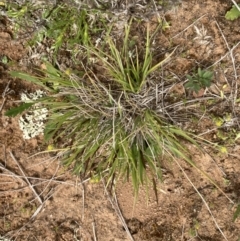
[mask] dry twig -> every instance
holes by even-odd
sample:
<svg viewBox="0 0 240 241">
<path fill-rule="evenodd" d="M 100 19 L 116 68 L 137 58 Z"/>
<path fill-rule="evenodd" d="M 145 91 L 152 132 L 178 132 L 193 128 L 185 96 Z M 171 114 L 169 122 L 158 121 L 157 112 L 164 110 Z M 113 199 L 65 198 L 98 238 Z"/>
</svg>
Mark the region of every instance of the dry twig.
<svg viewBox="0 0 240 241">
<path fill-rule="evenodd" d="M 191 24 L 180 32 L 171 38 L 175 38 L 182 34 L 184 32 L 192 26 L 194 26 L 196 22 L 197 22 L 201 19 L 207 15 L 208 14 L 205 14 L 203 15 L 196 20 Z"/>
<path fill-rule="evenodd" d="M 85 207 L 85 187 L 83 182 L 81 182 L 82 192 L 82 221 L 84 221 Z"/>
<path fill-rule="evenodd" d="M 11 80 L 9 80 L 6 87 L 5 88 L 5 89 L 2 94 L 3 101 L 0 108 L 0 112 L 1 112 L 6 101 L 6 95 L 9 94 L 10 88 L 9 90 L 9 86 L 11 82 Z"/>
<path fill-rule="evenodd" d="M 108 198 L 114 209 L 122 224 L 124 228 L 127 233 L 128 236 L 131 241 L 135 241 L 134 240 L 127 225 L 120 209 L 118 203 L 115 191 L 113 189 L 114 196 L 114 200 L 113 200 L 108 191 L 104 180 L 102 178 L 102 182 L 104 186 L 105 192 L 107 194 Z"/>
<path fill-rule="evenodd" d="M 48 187 L 54 178 L 59 169 L 59 164 L 56 169 L 54 174 L 53 175 L 51 179 L 49 179 L 48 183 L 42 191 L 43 192 L 39 193 L 39 196 L 41 196 L 45 191 Z M 32 202 L 36 199 L 34 199 L 30 202 Z"/>
<path fill-rule="evenodd" d="M 235 109 L 237 97 L 238 95 L 238 77 L 235 65 L 235 59 L 233 55 L 233 49 L 231 49 L 224 34 L 219 25 L 216 20 L 215 22 L 224 40 L 228 50 L 228 52 L 231 58 L 233 67 L 234 75 L 235 82 L 232 83 L 231 94 L 232 109 L 235 117 L 237 117 Z M 237 121 L 237 123 L 240 128 L 240 125 Z M 234 85 L 235 83 L 235 87 Z"/>
<path fill-rule="evenodd" d="M 24 178 L 28 184 L 31 190 L 32 190 L 40 204 L 42 205 L 43 204 L 42 200 L 34 188 L 31 183 L 26 176 L 23 170 L 18 162 L 11 151 L 9 151 L 11 157 L 16 163 L 19 169 L 24 177 Z"/>
<path fill-rule="evenodd" d="M 95 220 L 93 219 L 92 225 L 93 231 L 94 241 L 97 241 L 96 231 L 95 224 Z"/>
<path fill-rule="evenodd" d="M 192 182 L 184 170 L 176 159 L 174 158 L 175 163 L 176 163 L 182 172 L 189 182 L 200 197 L 202 200 L 207 209 L 211 216 L 217 228 L 220 232 L 226 241 L 228 241 L 227 237 L 225 235 L 219 226 L 214 216 L 213 215 L 211 210 L 209 206 L 202 195 L 201 194 Z"/>
<path fill-rule="evenodd" d="M 49 182 L 49 179 L 34 177 L 18 175 L 10 171 L 4 167 L 0 164 L 0 169 L 4 170 L 9 172 L 11 174 L 0 174 L 3 176 L 15 177 L 21 179 L 26 177 L 27 179 L 38 180 L 43 182 L 36 184 L 31 186 L 36 186 L 42 184 L 46 182 Z M 76 184 L 77 183 L 73 183 L 65 181 L 58 180 L 56 179 L 60 177 L 63 175 L 60 175 L 50 180 L 53 182 L 66 185 L 75 186 Z M 87 182 L 89 179 L 85 180 L 84 179 L 83 183 Z M 81 185 L 81 183 L 80 183 L 76 185 Z"/>
</svg>

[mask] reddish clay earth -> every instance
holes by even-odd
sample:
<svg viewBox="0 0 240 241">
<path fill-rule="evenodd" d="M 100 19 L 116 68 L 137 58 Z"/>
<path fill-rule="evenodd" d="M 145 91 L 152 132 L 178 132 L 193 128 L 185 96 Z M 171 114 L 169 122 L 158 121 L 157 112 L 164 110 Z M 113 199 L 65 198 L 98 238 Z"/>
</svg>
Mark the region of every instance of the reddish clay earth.
<svg viewBox="0 0 240 241">
<path fill-rule="evenodd" d="M 164 162 L 163 183 L 156 183 L 157 195 L 151 188 L 147 197 L 145 190 L 141 189 L 135 207 L 132 188 L 130 183 L 118 183 L 116 190 L 116 201 L 105 189 L 103 183 L 90 183 L 88 180 L 84 182 L 63 168 L 56 157 L 47 153 L 32 155 L 47 149 L 40 136 L 31 140 L 24 140 L 18 125 L 18 118 L 9 118 L 4 115 L 5 111 L 12 107 L 16 106 L 22 92 L 35 90 L 36 86 L 20 80 L 11 78 L 8 72 L 13 69 L 26 71 L 31 67 L 27 65 L 28 52 L 24 40 L 15 40 L 7 22 L 2 17 L 0 25 L 0 57 L 6 56 L 14 64 L 10 65 L 0 64 L 0 88 L 1 96 L 0 141 L 1 145 L 0 160 L 0 235 L 19 241 L 32 240 L 44 241 L 51 240 L 116 241 L 131 240 L 125 229 L 119 216 L 118 205 L 134 241 L 186 241 L 190 240 L 219 241 L 225 240 L 234 241 L 240 241 L 240 219 L 233 220 L 233 216 L 240 199 L 240 148 L 238 140 L 230 147 L 227 154 L 210 153 L 213 158 L 206 154 L 202 154 L 190 146 L 191 154 L 196 163 L 213 178 L 229 199 L 196 170 L 179 161 L 184 173 L 179 168 L 175 162 Z M 181 78 L 191 71 L 196 65 L 208 66 L 215 65 L 215 75 L 214 82 L 209 91 L 218 95 L 220 89 L 230 100 L 233 89 L 239 100 L 240 52 L 240 19 L 230 22 L 223 17 L 232 5 L 231 1 L 215 0 L 198 1 L 192 0 L 185 0 L 177 7 L 166 12 L 165 17 L 171 23 L 171 27 L 160 35 L 157 43 L 162 49 L 168 48 L 170 43 L 178 48 L 172 59 L 165 67 L 164 71 L 168 71 Z M 194 25 L 201 29 L 203 25 L 210 37 L 207 45 L 201 45 L 195 40 L 196 34 Z M 194 125 L 197 133 L 207 131 L 213 124 L 211 120 L 204 120 Z M 212 107 L 214 113 L 224 112 L 230 108 L 226 101 L 216 107 Z M 211 210 L 211 215 L 204 202 L 186 177 L 185 173 L 199 191 Z M 239 122 L 240 112 L 239 105 L 236 101 L 235 116 Z M 176 94 L 182 94 L 182 84 L 171 91 Z M 206 137 L 212 140 L 217 138 L 214 132 L 210 132 Z M 239 127 L 234 128 L 239 132 Z M 187 128 L 193 128 L 191 124 Z"/>
</svg>

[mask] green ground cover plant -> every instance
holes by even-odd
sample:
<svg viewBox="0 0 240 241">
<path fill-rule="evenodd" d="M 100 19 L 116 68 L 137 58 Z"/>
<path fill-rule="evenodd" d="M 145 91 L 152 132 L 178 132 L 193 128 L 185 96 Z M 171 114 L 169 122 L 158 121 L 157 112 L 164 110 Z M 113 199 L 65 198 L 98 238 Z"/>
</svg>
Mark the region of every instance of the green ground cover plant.
<svg viewBox="0 0 240 241">
<path fill-rule="evenodd" d="M 18 72 L 11 72 L 12 76 L 35 83 L 46 91 L 46 95 L 36 100 L 24 103 L 18 107 L 12 109 L 5 114 L 9 116 L 15 116 L 29 110 L 36 104 L 40 110 L 44 107 L 47 111 L 48 119 L 45 124 L 44 137 L 49 151 L 58 152 L 65 166 L 73 168 L 75 174 L 90 178 L 94 183 L 104 177 L 109 185 L 114 184 L 118 179 L 131 180 L 137 197 L 140 184 L 148 186 L 152 179 L 160 180 L 162 176 L 161 169 L 163 160 L 182 159 L 195 168 L 199 169 L 189 155 L 188 143 L 201 150 L 201 143 L 206 141 L 183 129 L 174 121 L 182 116 L 175 117 L 174 111 L 170 112 L 161 104 L 165 86 L 159 84 L 153 77 L 155 73 L 159 73 L 163 64 L 170 58 L 174 51 L 166 58 L 156 62 L 152 45 L 153 37 L 147 24 L 144 47 L 139 49 L 137 39 L 131 36 L 132 20 L 125 25 L 123 41 L 117 41 L 111 33 L 111 28 L 98 46 L 93 44 L 92 34 L 106 31 L 98 27 L 90 28 L 90 11 L 83 9 L 78 12 L 60 5 L 55 8 L 46 10 L 43 14 L 43 19 L 47 20 L 40 31 L 31 42 L 32 46 L 47 39 L 50 43 L 56 57 L 63 47 L 69 49 L 73 57 L 81 44 L 83 56 L 91 57 L 95 61 L 79 62 L 82 66 L 82 71 L 72 73 L 67 69 L 60 69 L 51 58 L 52 63 L 44 61 L 45 68 L 40 76 L 34 76 Z M 229 120 L 223 117 L 219 117 L 214 121 L 218 130 L 216 134 L 222 146 L 208 142 L 213 147 L 217 147 L 222 154 L 227 154 L 226 143 L 232 144 L 239 138 L 239 134 L 233 128 L 233 132 L 225 129 Z M 196 73 L 187 76 L 188 81 L 184 86 L 192 91 L 197 92 L 203 88 L 210 87 L 213 77 L 213 72 L 199 68 Z M 192 236 L 196 236 L 200 225 L 196 222 L 189 232 Z M 235 221 L 239 217 L 240 211 L 239 204 L 232 220 Z M 29 9 L 23 8 L 18 17 L 22 18 Z M 205 173 L 200 170 L 214 185 L 219 188 Z M 234 20 L 233 15 L 228 15 L 229 20 Z M 98 67 L 98 72 L 94 68 L 95 62 Z M 184 104 L 188 105 L 188 100 L 185 100 Z"/>
<path fill-rule="evenodd" d="M 44 45 L 48 49 L 47 53 L 41 56 L 50 61 L 56 63 L 59 50 L 63 51 L 67 53 L 71 52 L 71 57 L 73 62 L 77 62 L 79 51 L 79 46 L 81 45 L 88 46 L 90 43 L 90 39 L 95 36 L 99 36 L 105 27 L 106 28 L 105 24 L 107 20 L 99 10 L 95 9 L 88 10 L 87 8 L 78 8 L 65 4 L 45 4 L 41 5 L 32 3 L 26 2 L 23 4 L 19 5 L 12 3 L 6 4 L 7 11 L 6 12 L 6 16 L 10 18 L 13 24 L 14 36 L 22 38 L 24 35 L 24 38 L 31 36 L 28 42 L 28 46 L 33 49 L 39 46 Z"/>
<path fill-rule="evenodd" d="M 213 72 L 211 71 L 203 70 L 200 68 L 198 68 L 198 72 L 192 75 L 187 75 L 188 82 L 185 84 L 185 88 L 189 89 L 197 93 L 202 89 L 211 86 L 211 82 L 213 77 Z"/>
<path fill-rule="evenodd" d="M 42 13 L 42 17 L 45 21 L 43 27 L 36 33 L 34 38 L 32 39 L 30 44 L 34 46 L 36 42 L 41 42 L 45 39 L 48 39 L 52 41 L 51 48 L 53 50 L 55 59 L 58 52 L 60 48 L 64 45 L 66 49 L 70 49 L 72 52 L 75 48 L 75 45 L 78 44 L 87 46 L 89 43 L 89 36 L 90 32 L 89 27 L 87 10 L 83 9 L 80 10 L 60 4 L 55 7 L 51 9 L 47 9 Z M 96 32 L 98 29 L 92 29 L 91 32 Z"/>
<path fill-rule="evenodd" d="M 240 12 L 239 7 L 240 9 L 240 4 L 237 5 L 237 6 L 233 5 L 231 9 L 228 11 L 227 12 L 225 15 L 225 18 L 228 20 L 232 21 L 238 19 L 240 16 Z M 236 7 L 238 6 L 238 8 Z"/>
<path fill-rule="evenodd" d="M 161 160 L 166 159 L 182 158 L 191 165 L 197 168 L 195 164 L 189 157 L 186 142 L 189 142 L 198 147 L 195 136 L 173 124 L 170 117 L 164 114 L 164 110 L 161 106 L 162 87 L 157 85 L 151 78 L 151 74 L 160 69 L 166 60 L 153 64 L 153 53 L 151 49 L 151 40 L 149 24 L 146 29 L 145 46 L 144 50 L 139 50 L 136 44 L 131 44 L 133 40 L 130 35 L 132 22 L 125 26 L 123 42 L 118 45 L 111 36 L 111 31 L 107 34 L 102 48 L 98 48 L 91 45 L 84 47 L 96 60 L 103 70 L 102 74 L 95 73 L 91 66 L 83 66 L 83 73 L 78 75 L 70 74 L 66 71 L 60 71 L 48 62 L 44 62 L 47 69 L 43 71 L 43 77 L 31 76 L 24 73 L 12 72 L 12 76 L 30 81 L 44 87 L 49 94 L 37 100 L 43 107 L 48 109 L 48 120 L 45 127 L 44 136 L 46 142 L 53 143 L 61 153 L 63 164 L 73 167 L 75 173 L 94 178 L 106 177 L 109 184 L 120 178 L 132 181 L 136 196 L 140 185 L 149 183 L 152 178 L 161 179 Z M 52 83 L 52 88 L 45 83 Z M 20 113 L 15 108 L 15 114 Z"/>
<path fill-rule="evenodd" d="M 156 62 L 152 46 L 156 34 L 161 28 L 161 23 L 152 34 L 148 23 L 145 28 L 144 44 L 139 45 L 138 36 L 132 35 L 133 18 L 125 24 L 122 40 L 116 40 L 113 36 L 111 27 L 106 27 L 100 40 L 96 45 L 96 37 L 89 33 L 91 23 L 87 19 L 92 13 L 82 9 L 77 23 L 76 17 L 77 13 L 60 5 L 44 13 L 49 21 L 38 37 L 33 40 L 32 45 L 47 38 L 51 43 L 56 56 L 69 39 L 67 49 L 74 55 L 74 49 L 77 44 L 78 51 L 81 46 L 82 59 L 89 59 L 85 62 L 78 60 L 83 70 L 72 73 L 69 69 L 60 70 L 54 66 L 55 60 L 51 58 L 52 63 L 44 61 L 45 68 L 39 71 L 43 73 L 39 76 L 32 76 L 25 73 L 11 72 L 12 76 L 35 83 L 46 90 L 46 95 L 34 101 L 32 100 L 8 111 L 6 115 L 15 116 L 37 105 L 47 109 L 48 115 L 48 120 L 45 125 L 44 138 L 51 148 L 55 146 L 54 152 L 59 151 L 63 162 L 68 167 L 73 167 L 74 173 L 92 177 L 94 181 L 106 176 L 108 184 L 120 178 L 132 181 L 136 196 L 140 185 L 149 184 L 152 179 L 161 179 L 161 167 L 163 159 L 173 160 L 177 158 L 183 159 L 207 177 L 213 185 L 217 186 L 206 173 L 201 172 L 188 153 L 187 142 L 201 150 L 200 143 L 204 142 L 214 147 L 219 147 L 211 142 L 201 139 L 181 128 L 174 120 L 181 118 L 177 112 L 162 105 L 164 95 L 167 91 L 154 76 L 159 72 L 163 64 L 168 61 L 174 52 L 174 50 L 167 57 Z M 197 92 L 202 88 L 210 86 L 213 72 L 199 69 L 198 73 L 188 77 L 189 81 L 185 87 Z M 178 102 L 176 106 L 185 106 L 188 102 Z M 101 29 L 92 25 L 92 33 Z M 95 65 L 101 66 L 101 70 L 95 71 Z M 25 127 L 26 136 L 31 137 Z M 58 21 L 60 15 L 62 21 Z"/>
</svg>

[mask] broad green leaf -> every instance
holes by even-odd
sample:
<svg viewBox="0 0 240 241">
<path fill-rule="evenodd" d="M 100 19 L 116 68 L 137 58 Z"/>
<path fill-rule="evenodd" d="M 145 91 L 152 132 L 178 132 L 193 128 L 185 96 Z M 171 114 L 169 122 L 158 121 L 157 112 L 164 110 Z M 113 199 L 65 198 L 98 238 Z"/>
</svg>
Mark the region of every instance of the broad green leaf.
<svg viewBox="0 0 240 241">
<path fill-rule="evenodd" d="M 213 72 L 207 71 L 206 70 L 203 74 L 203 78 L 210 79 L 213 77 Z"/>
<path fill-rule="evenodd" d="M 189 75 L 186 75 L 187 79 L 191 81 L 193 80 L 193 77 Z"/>
<path fill-rule="evenodd" d="M 228 20 L 232 21 L 239 18 L 240 16 L 240 12 L 234 4 L 231 9 L 232 10 L 230 10 L 225 14 L 225 18 Z M 238 5 L 240 9 L 240 4 L 238 4 Z"/>
<path fill-rule="evenodd" d="M 200 67 L 199 69 L 198 67 L 198 75 L 201 76 L 202 76 L 203 72 Z"/>
</svg>

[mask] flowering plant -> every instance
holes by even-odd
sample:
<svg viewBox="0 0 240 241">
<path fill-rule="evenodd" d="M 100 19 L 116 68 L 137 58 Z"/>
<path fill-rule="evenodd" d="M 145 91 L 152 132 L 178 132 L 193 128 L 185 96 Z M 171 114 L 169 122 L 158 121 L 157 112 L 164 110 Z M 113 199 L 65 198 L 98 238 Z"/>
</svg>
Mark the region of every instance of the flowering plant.
<svg viewBox="0 0 240 241">
<path fill-rule="evenodd" d="M 30 139 L 38 135 L 43 133 L 45 125 L 44 122 L 47 118 L 48 113 L 48 109 L 43 107 L 41 103 L 35 103 L 28 112 L 22 115 L 19 120 L 19 124 L 20 128 L 23 132 L 23 138 L 26 139 Z M 21 96 L 21 100 L 26 103 L 31 103 L 37 100 L 45 95 L 45 92 L 41 90 L 37 90 L 35 93 L 31 93 L 27 94 L 28 93 L 22 93 Z"/>
</svg>

